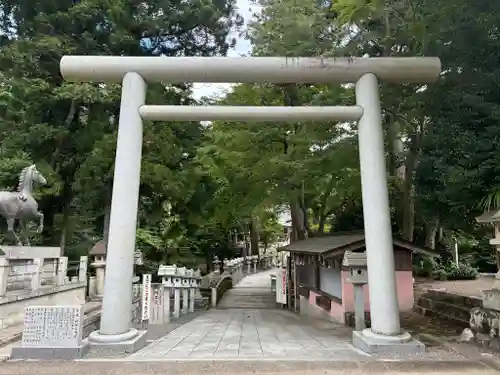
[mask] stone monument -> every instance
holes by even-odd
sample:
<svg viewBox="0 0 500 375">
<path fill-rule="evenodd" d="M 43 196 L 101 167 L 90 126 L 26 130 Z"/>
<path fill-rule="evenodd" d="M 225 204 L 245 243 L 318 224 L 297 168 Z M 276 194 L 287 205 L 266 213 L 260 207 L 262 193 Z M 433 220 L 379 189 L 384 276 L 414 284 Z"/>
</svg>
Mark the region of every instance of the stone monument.
<svg viewBox="0 0 500 375">
<path fill-rule="evenodd" d="M 82 358 L 88 351 L 88 344 L 83 341 L 83 327 L 84 315 L 83 306 L 30 306 L 25 309 L 24 326 L 21 345 L 12 348 L 11 359 L 67 359 Z"/>
</svg>

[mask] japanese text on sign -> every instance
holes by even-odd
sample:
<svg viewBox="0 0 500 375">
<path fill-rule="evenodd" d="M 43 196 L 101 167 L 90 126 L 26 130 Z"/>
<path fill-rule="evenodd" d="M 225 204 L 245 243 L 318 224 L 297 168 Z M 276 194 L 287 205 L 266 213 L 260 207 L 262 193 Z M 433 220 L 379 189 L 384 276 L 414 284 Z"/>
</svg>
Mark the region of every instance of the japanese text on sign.
<svg viewBox="0 0 500 375">
<path fill-rule="evenodd" d="M 142 321 L 148 320 L 150 319 L 150 315 L 151 293 L 151 275 L 149 274 L 144 274 L 143 276 L 142 303 Z"/>
</svg>

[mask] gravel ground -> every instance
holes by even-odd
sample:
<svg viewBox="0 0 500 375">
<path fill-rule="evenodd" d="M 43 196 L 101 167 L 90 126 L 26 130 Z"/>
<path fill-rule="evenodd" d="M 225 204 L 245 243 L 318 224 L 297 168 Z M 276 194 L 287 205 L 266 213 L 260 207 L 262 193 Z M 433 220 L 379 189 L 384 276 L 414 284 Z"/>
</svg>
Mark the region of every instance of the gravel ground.
<svg viewBox="0 0 500 375">
<path fill-rule="evenodd" d="M 89 375 L 157 375 L 171 374 L 180 375 L 198 375 L 203 372 L 212 375 L 253 375 L 257 373 L 261 375 L 290 375 L 316 375 L 320 374 L 335 375 L 402 374 L 445 374 L 455 375 L 461 372 L 465 372 L 469 375 L 491 375 L 499 373 L 484 365 L 473 362 L 443 362 L 439 363 L 419 362 L 368 362 L 290 362 L 270 361 L 266 362 L 236 361 L 204 362 L 192 361 L 144 363 L 133 363 L 121 361 L 103 363 L 97 362 L 13 362 L 5 363 L 0 366 L 0 375 Z"/>
</svg>

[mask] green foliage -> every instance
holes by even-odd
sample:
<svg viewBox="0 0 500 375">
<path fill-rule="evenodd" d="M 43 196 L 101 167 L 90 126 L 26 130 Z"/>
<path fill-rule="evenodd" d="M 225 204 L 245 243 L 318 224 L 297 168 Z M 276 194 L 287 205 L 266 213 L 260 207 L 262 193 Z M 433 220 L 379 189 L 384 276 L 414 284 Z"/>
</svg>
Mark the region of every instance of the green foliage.
<svg viewBox="0 0 500 375">
<path fill-rule="evenodd" d="M 460 263 L 457 265 L 454 263 L 448 263 L 438 269 L 436 273 L 440 280 L 473 280 L 477 278 L 478 274 L 477 269 L 472 267 L 468 264 Z"/>
<path fill-rule="evenodd" d="M 66 54 L 93 55 L 206 55 L 225 54 L 231 42 L 227 37 L 243 20 L 236 14 L 233 0 L 223 2 L 154 0 L 145 4 L 130 1 L 89 0 L 78 2 L 45 1 L 36 3 L 24 1 L 1 0 L 0 41 L 0 132 L 2 140 L 0 147 L 0 186 L 9 191 L 16 187 L 18 174 L 23 167 L 35 161 L 49 182 L 49 186 L 36 191 L 36 197 L 45 216 L 45 232 L 33 241 L 38 244 L 61 245 L 71 257 L 83 254 L 98 240 L 105 237 L 106 221 L 109 216 L 121 86 L 86 83 L 70 83 L 62 80 L 59 71 L 59 59 Z M 196 237 L 206 235 L 202 219 L 210 210 L 202 179 L 193 156 L 204 139 L 204 129 L 197 123 L 145 124 L 142 177 L 137 239 L 137 247 L 145 252 L 146 258 L 156 261 L 172 261 L 188 265 L 205 262 L 204 255 L 208 250 L 197 242 Z M 176 104 L 190 102 L 190 85 L 175 87 L 163 84 L 149 85 L 148 103 Z"/>
<path fill-rule="evenodd" d="M 473 267 L 440 266 L 429 261 L 416 265 L 415 274 L 440 277 L 474 277 L 474 268 L 489 269 L 496 263 L 486 239 L 492 235 L 473 220 L 484 209 L 498 208 L 500 185 L 500 96 L 499 43 L 500 3 L 459 0 L 451 4 L 426 0 L 385 2 L 377 0 L 342 0 L 322 2 L 304 0 L 258 1 L 262 9 L 246 30 L 256 56 L 440 56 L 444 71 L 436 85 L 381 85 L 393 231 L 430 247 L 450 248 L 450 238 L 459 238 L 460 257 Z M 66 83 L 59 74 L 59 60 L 64 54 L 149 56 L 224 55 L 234 42 L 227 37 L 241 25 L 242 19 L 235 14 L 234 1 L 178 0 L 153 0 L 146 4 L 121 0 L 88 0 L 79 2 L 0 0 L 0 69 L 0 187 L 8 191 L 16 188 L 19 171 L 34 161 L 51 184 L 35 191 L 46 220 L 45 232 L 33 240 L 36 244 L 62 245 L 70 256 L 82 254 L 104 235 L 109 217 L 119 110 L 120 85 Z M 210 264 L 211 256 L 229 257 L 234 251 L 231 234 L 251 232 L 264 249 L 283 234 L 276 214 L 286 206 L 293 211 L 293 229 L 312 235 L 363 228 L 363 223 L 356 125 L 325 122 L 241 123 L 218 121 L 206 127 L 194 122 L 145 123 L 144 128 L 143 157 L 136 247 L 144 252 L 151 268 L 158 262 L 170 262 L 192 266 Z M 215 103 L 229 105 L 304 105 L 308 106 L 353 105 L 355 92 L 350 86 L 241 84 Z M 190 85 L 173 86 L 164 83 L 148 85 L 148 104 L 192 104 Z"/>
<path fill-rule="evenodd" d="M 450 261 L 438 261 L 434 258 L 429 256 L 420 256 L 414 261 L 413 270 L 414 277 L 422 277 L 439 280 L 473 280 L 477 278 L 478 274 L 477 268 L 473 267 L 468 263 L 462 261 L 458 263 L 458 265 Z"/>
</svg>

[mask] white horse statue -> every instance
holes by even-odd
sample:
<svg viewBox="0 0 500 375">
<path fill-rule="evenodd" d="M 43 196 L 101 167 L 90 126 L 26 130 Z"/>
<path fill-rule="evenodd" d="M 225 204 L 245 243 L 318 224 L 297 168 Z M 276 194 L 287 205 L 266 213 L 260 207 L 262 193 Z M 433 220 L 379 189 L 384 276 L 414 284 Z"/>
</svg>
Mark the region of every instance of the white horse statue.
<svg viewBox="0 0 500 375">
<path fill-rule="evenodd" d="M 14 237 L 18 246 L 24 246 L 15 232 L 14 227 L 15 221 L 19 220 L 22 235 L 26 241 L 26 245 L 30 246 L 26 225 L 29 220 L 37 220 L 39 223 L 37 230 L 37 234 L 43 232 L 44 219 L 44 215 L 38 211 L 38 205 L 32 194 L 34 182 L 40 185 L 47 185 L 46 179 L 37 169 L 35 164 L 23 169 L 20 175 L 18 187 L 16 192 L 0 191 L 0 215 L 6 219 L 9 233 Z"/>
</svg>

